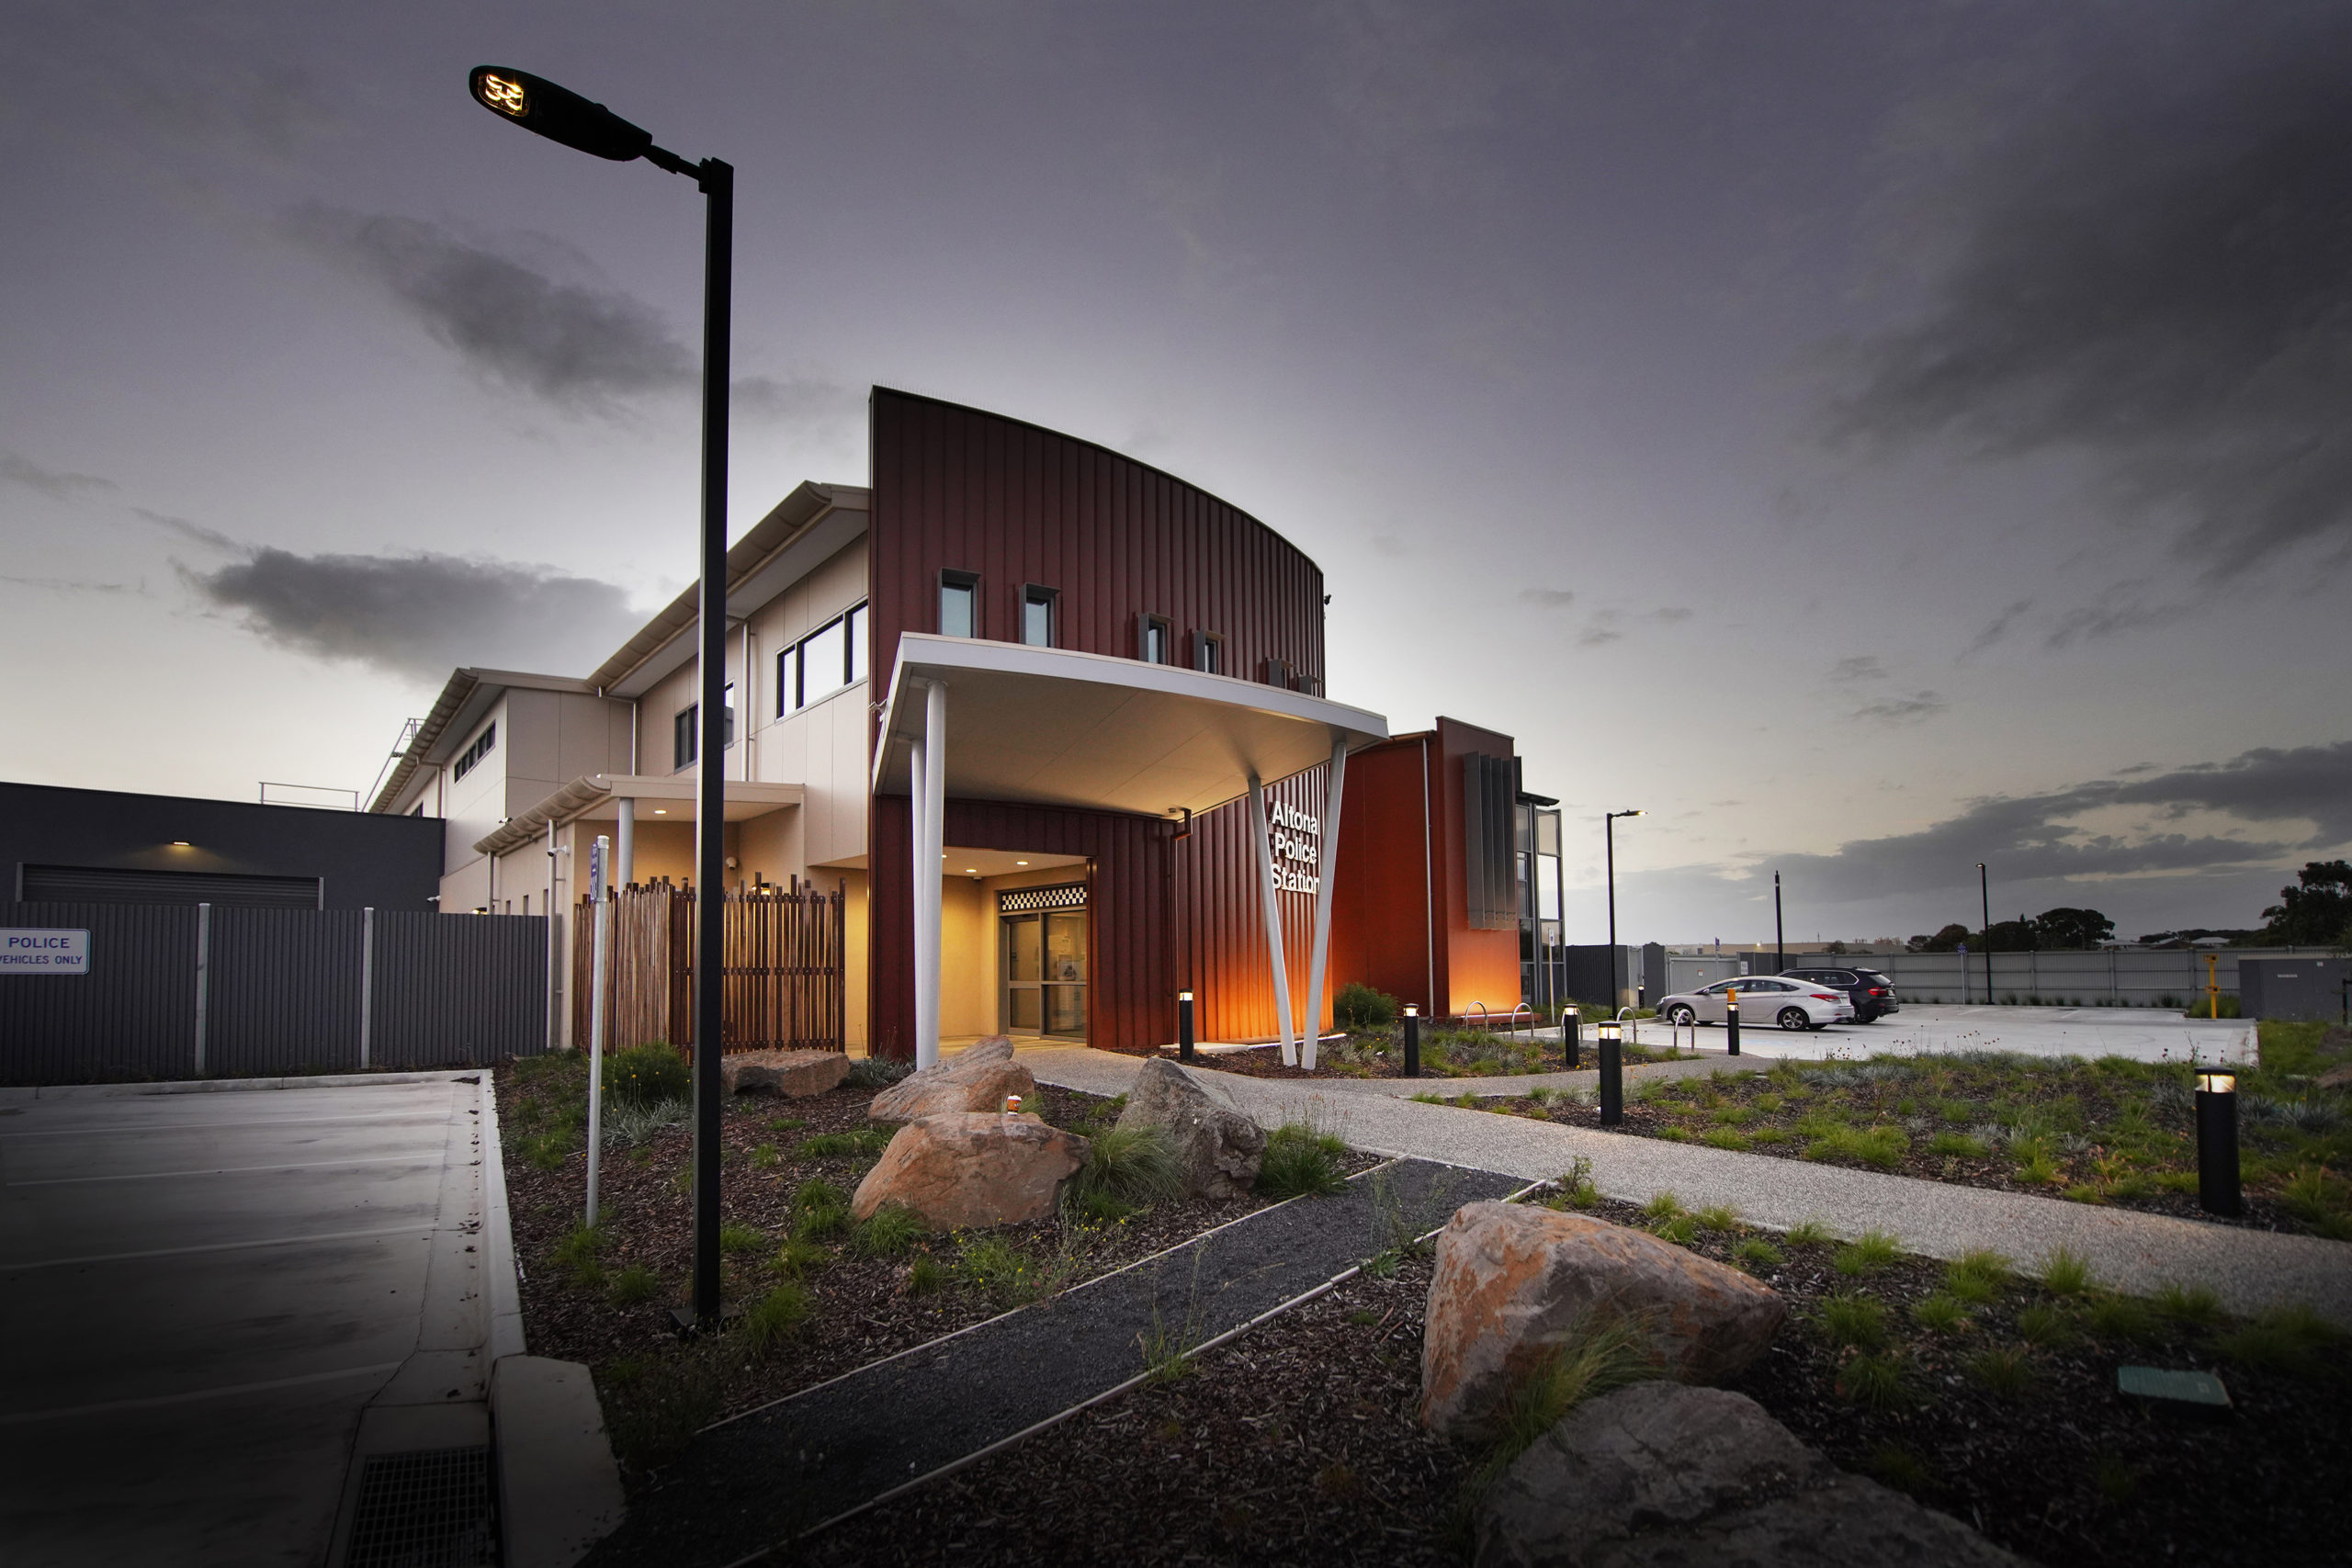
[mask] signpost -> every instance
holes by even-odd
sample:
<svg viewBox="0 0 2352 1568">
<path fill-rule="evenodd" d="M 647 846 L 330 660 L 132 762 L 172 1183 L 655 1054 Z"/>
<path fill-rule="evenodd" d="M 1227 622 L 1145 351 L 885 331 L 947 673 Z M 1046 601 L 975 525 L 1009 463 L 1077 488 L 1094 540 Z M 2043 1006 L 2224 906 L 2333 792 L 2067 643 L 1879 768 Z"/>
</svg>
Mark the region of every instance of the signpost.
<svg viewBox="0 0 2352 1568">
<path fill-rule="evenodd" d="M 0 974 L 17 975 L 85 976 L 90 968 L 90 931 L 75 929 L 0 928 Z"/>
<path fill-rule="evenodd" d="M 591 1008 L 587 1174 L 585 1224 L 592 1228 L 597 1224 L 601 1140 L 601 1073 L 606 1011 L 606 955 L 609 918 L 606 870 L 609 839 L 599 834 L 591 849 L 589 883 L 593 913 L 592 970 L 590 978 Z"/>
</svg>

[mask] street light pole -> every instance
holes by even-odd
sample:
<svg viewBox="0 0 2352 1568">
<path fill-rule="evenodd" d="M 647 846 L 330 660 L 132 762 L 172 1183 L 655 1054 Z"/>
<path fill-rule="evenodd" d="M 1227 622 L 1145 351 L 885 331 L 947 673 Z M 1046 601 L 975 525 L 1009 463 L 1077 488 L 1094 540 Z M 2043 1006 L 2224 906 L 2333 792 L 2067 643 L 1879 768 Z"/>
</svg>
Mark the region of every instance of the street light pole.
<svg viewBox="0 0 2352 1568">
<path fill-rule="evenodd" d="M 1621 958 L 1618 942 L 1614 899 L 1613 858 L 1613 821 L 1619 818 L 1634 818 L 1644 814 L 1641 809 L 1604 813 L 1604 828 L 1609 949 L 1611 963 L 1611 987 L 1607 1005 L 1610 1016 L 1614 1017 L 1621 1004 L 1622 993 Z"/>
<path fill-rule="evenodd" d="M 723 1050 L 724 850 L 724 761 L 726 707 L 726 574 L 733 168 L 715 157 L 695 164 L 653 144 L 650 133 L 549 80 L 503 67 L 480 66 L 469 75 L 471 94 L 489 111 L 558 142 L 613 162 L 646 161 L 669 173 L 694 178 L 707 199 L 698 623 L 699 692 L 695 871 L 696 892 L 693 963 L 694 1177 L 693 1295 L 691 1310 L 677 1314 L 683 1326 L 713 1327 L 720 1316 L 720 1060 Z"/>
<path fill-rule="evenodd" d="M 1774 874 L 1774 894 L 1776 945 L 1776 974 L 1786 969 L 1783 929 L 1781 890 L 1781 874 L 1776 871 Z"/>
<path fill-rule="evenodd" d="M 1994 1002 L 1993 981 L 1992 947 L 1990 936 L 1989 900 L 1989 886 L 1985 863 L 1978 863 L 1980 876 L 1980 893 L 1983 921 L 1985 1003 L 1988 1007 Z"/>
</svg>

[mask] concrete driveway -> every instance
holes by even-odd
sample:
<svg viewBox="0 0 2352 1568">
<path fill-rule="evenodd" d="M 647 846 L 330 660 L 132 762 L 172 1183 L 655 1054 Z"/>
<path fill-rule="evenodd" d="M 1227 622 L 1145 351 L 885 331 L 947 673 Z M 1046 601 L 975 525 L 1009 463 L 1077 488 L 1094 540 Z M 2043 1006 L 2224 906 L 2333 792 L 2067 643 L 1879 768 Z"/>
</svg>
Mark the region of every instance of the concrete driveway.
<svg viewBox="0 0 2352 1568">
<path fill-rule="evenodd" d="M 2040 1056 L 2122 1056 L 2140 1061 L 2252 1061 L 2255 1033 L 2251 1021 L 2193 1020 L 2169 1010 L 1909 1005 L 1870 1024 L 1837 1024 L 1821 1031 L 1790 1034 L 1769 1025 L 1742 1029 L 1743 1054 L 1810 1059 L 1860 1059 L 1875 1053 L 1918 1055 L 1974 1049 L 1994 1050 Z M 1698 1032 L 1702 1049 L 1723 1049 L 1724 1031 L 1710 1027 Z M 1645 1025 L 1643 1038 L 1649 1041 L 1657 1026 Z"/>
<path fill-rule="evenodd" d="M 0 1091 L 0 1538 L 9 1564 L 322 1564 L 337 1551 L 336 1527 L 365 1416 L 390 1432 L 390 1446 L 455 1450 L 485 1442 L 491 1278 L 483 1219 L 498 1191 L 481 1165 L 491 1106 L 478 1073 Z"/>
</svg>

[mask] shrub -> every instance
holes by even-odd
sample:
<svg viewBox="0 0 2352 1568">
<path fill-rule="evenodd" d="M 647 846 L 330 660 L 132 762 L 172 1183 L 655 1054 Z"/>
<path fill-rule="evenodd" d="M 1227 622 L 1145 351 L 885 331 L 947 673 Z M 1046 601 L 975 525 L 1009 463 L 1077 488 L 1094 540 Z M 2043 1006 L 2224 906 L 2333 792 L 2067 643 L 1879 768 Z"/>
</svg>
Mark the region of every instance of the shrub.
<svg viewBox="0 0 2352 1568">
<path fill-rule="evenodd" d="M 885 1203 L 854 1230 L 851 1248 L 860 1256 L 870 1258 L 897 1258 L 910 1252 L 928 1233 L 928 1228 L 915 1211 L 899 1203 Z"/>
<path fill-rule="evenodd" d="M 1588 1156 L 1577 1156 L 1569 1168 L 1556 1181 L 1560 1190 L 1559 1203 L 1578 1209 L 1590 1209 L 1598 1204 L 1600 1197 L 1592 1176 L 1592 1163 Z"/>
<path fill-rule="evenodd" d="M 1887 1233 L 1874 1229 L 1866 1232 L 1853 1242 L 1838 1248 L 1833 1256 L 1833 1267 L 1842 1275 L 1856 1277 L 1874 1271 L 1894 1262 L 1900 1255 L 1900 1245 L 1896 1238 Z"/>
<path fill-rule="evenodd" d="M 2042 1287 L 2055 1296 L 2073 1297 L 2086 1294 L 2092 1287 L 2093 1281 L 2087 1259 L 2068 1248 L 2060 1246 L 2048 1253 L 2042 1261 L 2041 1280 Z"/>
<path fill-rule="evenodd" d="M 628 1265 L 614 1277 L 610 1289 L 610 1298 L 616 1304 L 626 1305 L 639 1303 L 656 1297 L 661 1290 L 659 1278 L 652 1269 L 643 1265 Z"/>
<path fill-rule="evenodd" d="M 1076 1184 L 1081 1195 L 1103 1194 L 1125 1202 L 1145 1205 L 1181 1195 L 1185 1176 L 1168 1136 L 1158 1127 L 1114 1127 L 1102 1131 L 1090 1140 L 1086 1162 L 1077 1174 Z"/>
<path fill-rule="evenodd" d="M 1332 1194 L 1344 1189 L 1346 1182 L 1340 1162 L 1347 1150 L 1344 1142 L 1333 1134 L 1319 1133 L 1302 1122 L 1284 1123 L 1269 1134 L 1257 1182 L 1259 1192 L 1276 1199 Z"/>
<path fill-rule="evenodd" d="M 630 1047 L 609 1055 L 603 1065 L 602 1084 L 608 1103 L 649 1107 L 669 1100 L 691 1100 L 693 1087 L 689 1066 L 680 1053 L 665 1043 L 658 1042 Z"/>
<path fill-rule="evenodd" d="M 1964 1328 L 1968 1322 L 1963 1304 L 1959 1299 L 1945 1292 L 1938 1292 L 1921 1300 L 1911 1308 L 1912 1317 L 1920 1326 L 1937 1334 L 1950 1334 Z"/>
<path fill-rule="evenodd" d="M 764 1355 L 777 1347 L 805 1321 L 810 1313 L 810 1300 L 806 1291 L 797 1284 L 788 1282 L 775 1285 L 745 1313 L 741 1325 L 748 1347 L 754 1355 Z"/>
<path fill-rule="evenodd" d="M 1814 1322 L 1832 1345 L 1871 1349 L 1883 1343 L 1886 1337 L 1886 1303 L 1867 1294 L 1839 1292 L 1824 1297 Z"/>
<path fill-rule="evenodd" d="M 1884 1410 L 1907 1402 L 1911 1396 L 1905 1361 L 1898 1351 L 1856 1354 L 1840 1369 L 1835 1382 L 1835 1391 L 1840 1399 L 1871 1409 Z"/>
<path fill-rule="evenodd" d="M 1339 1028 L 1351 1032 L 1369 1032 L 1384 1029 L 1398 1021 L 1400 1005 L 1397 999 L 1357 981 L 1351 981 L 1341 987 L 1333 999 L 1333 1019 Z"/>
<path fill-rule="evenodd" d="M 890 1087 L 912 1073 L 916 1067 L 911 1060 L 868 1056 L 853 1060 L 842 1081 L 845 1086 L 859 1089 L 881 1090 Z"/>
<path fill-rule="evenodd" d="M 601 1130 L 605 1144 L 636 1147 L 642 1145 L 662 1128 L 688 1121 L 693 1110 L 689 1098 L 671 1098 L 642 1105 L 627 1102 L 615 1102 L 607 1105 Z M 650 1150 L 640 1152 L 650 1156 Z"/>
</svg>

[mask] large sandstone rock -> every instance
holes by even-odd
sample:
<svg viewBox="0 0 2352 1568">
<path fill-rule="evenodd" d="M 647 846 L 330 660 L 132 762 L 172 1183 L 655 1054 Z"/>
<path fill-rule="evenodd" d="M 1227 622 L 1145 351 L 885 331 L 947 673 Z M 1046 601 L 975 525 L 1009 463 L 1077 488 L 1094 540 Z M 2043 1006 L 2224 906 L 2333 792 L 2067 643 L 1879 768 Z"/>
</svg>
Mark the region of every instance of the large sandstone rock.
<svg viewBox="0 0 2352 1568">
<path fill-rule="evenodd" d="M 1705 1382 L 1736 1372 L 1764 1352 L 1787 1312 L 1778 1294 L 1747 1276 L 1639 1231 L 1536 1206 L 1489 1201 L 1463 1206 L 1439 1236 L 1425 1325 L 1421 1419 L 1434 1430 L 1475 1438 L 1489 1436 L 1510 1393 L 1594 1315 L 1619 1314 L 1643 1323 L 1663 1373 L 1684 1382 Z"/>
<path fill-rule="evenodd" d="M 729 1093 L 765 1093 L 802 1099 L 829 1091 L 844 1080 L 850 1063 L 844 1053 L 818 1050 L 766 1050 L 722 1056 L 720 1067 L 724 1090 Z"/>
<path fill-rule="evenodd" d="M 1055 1215 L 1060 1186 L 1085 1164 L 1089 1141 L 1047 1125 L 1035 1115 L 955 1111 L 920 1118 L 900 1128 L 853 1197 L 852 1213 L 862 1221 L 886 1203 L 897 1202 L 915 1211 L 932 1229 L 945 1230 L 1048 1219 Z"/>
<path fill-rule="evenodd" d="M 926 1116 L 953 1112 L 1001 1111 L 1007 1095 L 1021 1095 L 1025 1104 L 1034 1100 L 1037 1090 L 1030 1069 L 1014 1062 L 1012 1041 L 1000 1036 L 977 1043 L 956 1057 L 913 1074 L 875 1097 L 868 1113 L 872 1121 L 903 1124 Z"/>
<path fill-rule="evenodd" d="M 1736 1563 L 1745 1568 L 1871 1568 L 1894 1562 L 1922 1568 L 2022 1568 L 2021 1561 L 1956 1521 L 1862 1478 L 1839 1472 L 1743 1394 L 1654 1382 L 1622 1390 L 1582 1404 L 1519 1457 L 1479 1503 L 1475 1519 L 1476 1568 L 1633 1568 L 1637 1565 Z"/>
<path fill-rule="evenodd" d="M 1116 1126 L 1157 1129 L 1168 1139 L 1184 1172 L 1189 1194 L 1220 1200 L 1249 1194 L 1254 1186 L 1268 1139 L 1265 1131 L 1250 1119 L 1217 1102 L 1178 1065 L 1161 1058 L 1147 1059 L 1132 1085 Z"/>
</svg>

